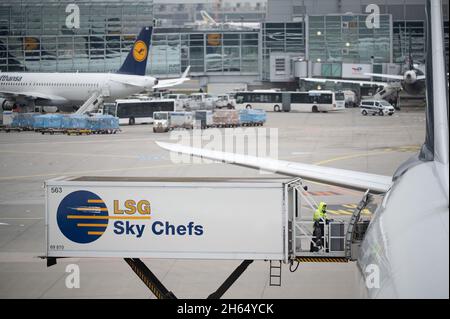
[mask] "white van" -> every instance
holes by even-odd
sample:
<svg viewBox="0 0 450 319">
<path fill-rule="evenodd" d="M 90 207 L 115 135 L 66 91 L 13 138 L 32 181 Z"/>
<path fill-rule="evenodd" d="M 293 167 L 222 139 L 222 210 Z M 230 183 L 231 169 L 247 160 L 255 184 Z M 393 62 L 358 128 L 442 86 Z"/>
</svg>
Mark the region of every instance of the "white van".
<svg viewBox="0 0 450 319">
<path fill-rule="evenodd" d="M 374 115 L 382 115 L 380 116 L 387 115 L 391 116 L 394 114 L 395 110 L 393 106 L 387 102 L 383 100 L 363 100 L 360 104 L 361 114 L 365 116 L 369 114 Z"/>
<path fill-rule="evenodd" d="M 190 97 L 188 109 L 191 110 L 211 110 L 215 108 L 216 98 L 215 99 L 212 95 L 205 93 L 194 93 L 190 95 Z"/>
<path fill-rule="evenodd" d="M 221 109 L 223 108 L 234 109 L 236 108 L 236 102 L 234 98 L 228 94 L 219 94 L 216 103 L 216 108 Z"/>
</svg>

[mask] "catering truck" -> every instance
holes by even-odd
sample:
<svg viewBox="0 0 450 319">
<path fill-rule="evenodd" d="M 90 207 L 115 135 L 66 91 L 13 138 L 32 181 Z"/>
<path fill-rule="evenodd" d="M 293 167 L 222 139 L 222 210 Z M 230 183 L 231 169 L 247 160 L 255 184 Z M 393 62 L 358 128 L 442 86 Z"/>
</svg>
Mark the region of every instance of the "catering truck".
<svg viewBox="0 0 450 319">
<path fill-rule="evenodd" d="M 298 258 L 350 258 L 355 243 L 350 238 L 356 238 L 342 222 L 331 222 L 325 226 L 323 246 L 315 252 L 310 252 L 312 241 L 312 206 L 308 216 L 303 212 L 307 203 L 315 202 L 310 199 L 301 204 L 307 193 L 300 179 L 258 178 L 157 178 L 135 177 L 63 177 L 45 181 L 46 205 L 45 224 L 46 234 L 45 241 L 46 259 L 49 266 L 55 263 L 57 258 L 76 257 L 123 258 L 145 283 L 150 282 L 154 276 L 143 276 L 150 271 L 138 258 L 208 259 L 217 260 L 244 260 L 245 264 L 241 265 L 238 272 L 243 272 L 252 260 L 270 260 L 270 280 L 281 280 L 281 274 L 277 275 L 272 271 L 281 269 L 281 263 L 293 262 Z M 271 262 L 276 262 L 280 265 L 275 267 Z M 152 290 L 156 284 L 148 285 Z"/>
</svg>

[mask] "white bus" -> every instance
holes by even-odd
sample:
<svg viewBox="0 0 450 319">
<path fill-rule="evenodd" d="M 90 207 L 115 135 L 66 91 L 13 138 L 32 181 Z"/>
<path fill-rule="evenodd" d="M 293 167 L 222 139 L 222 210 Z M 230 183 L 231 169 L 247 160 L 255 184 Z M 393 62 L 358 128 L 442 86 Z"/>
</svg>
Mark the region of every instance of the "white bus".
<svg viewBox="0 0 450 319">
<path fill-rule="evenodd" d="M 175 100 L 171 99 L 152 100 L 132 99 L 122 99 L 114 101 L 116 103 L 104 103 L 102 114 L 109 114 L 119 118 L 119 124 L 128 124 L 130 125 L 148 123 L 153 123 L 153 113 L 161 111 L 175 111 Z"/>
<path fill-rule="evenodd" d="M 246 91 L 242 92 L 237 92 L 235 96 L 236 104 L 236 109 L 261 109 L 267 111 L 279 111 L 283 110 L 282 95 L 282 92 L 270 91 Z M 288 92 L 283 92 L 284 93 Z"/>
<path fill-rule="evenodd" d="M 236 94 L 236 108 L 239 109 L 249 108 L 258 109 L 262 109 L 266 111 L 272 111 L 279 112 L 283 111 L 287 112 L 291 111 L 312 112 L 325 112 L 345 109 L 345 98 L 343 93 L 330 91 L 321 90 L 319 91 L 298 92 L 284 91 L 286 92 L 269 91 L 260 91 L 238 92 Z"/>
<path fill-rule="evenodd" d="M 298 92 L 290 92 L 290 111 L 311 112 L 324 112 L 341 110 L 345 109 L 345 96 L 343 92 L 337 92 L 322 90 L 316 90 L 318 91 Z"/>
</svg>

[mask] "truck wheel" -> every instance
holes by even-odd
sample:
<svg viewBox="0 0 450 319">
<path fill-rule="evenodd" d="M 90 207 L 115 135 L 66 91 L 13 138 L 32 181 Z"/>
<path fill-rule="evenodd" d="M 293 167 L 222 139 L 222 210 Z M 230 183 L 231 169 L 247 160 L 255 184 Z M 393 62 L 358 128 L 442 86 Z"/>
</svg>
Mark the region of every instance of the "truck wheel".
<svg viewBox="0 0 450 319">
<path fill-rule="evenodd" d="M 312 108 L 312 112 L 314 113 L 318 113 L 319 111 L 317 106 L 315 104 Z"/>
<path fill-rule="evenodd" d="M 368 112 L 365 110 L 363 110 L 362 113 L 363 116 L 367 116 Z"/>
<path fill-rule="evenodd" d="M 129 125 L 135 125 L 135 120 L 132 116 L 129 120 Z"/>
<path fill-rule="evenodd" d="M 249 103 L 247 106 L 246 104 L 246 109 L 252 109 L 252 107 Z"/>
</svg>

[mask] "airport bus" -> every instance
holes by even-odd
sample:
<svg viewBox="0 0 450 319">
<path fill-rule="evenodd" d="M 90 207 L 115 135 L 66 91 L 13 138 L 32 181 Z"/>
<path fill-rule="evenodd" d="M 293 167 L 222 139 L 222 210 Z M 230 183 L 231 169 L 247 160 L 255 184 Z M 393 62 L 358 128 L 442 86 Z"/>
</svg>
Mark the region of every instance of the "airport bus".
<svg viewBox="0 0 450 319">
<path fill-rule="evenodd" d="M 341 110 L 345 109 L 345 96 L 343 92 L 338 92 L 322 90 L 315 90 L 317 91 L 299 92 L 290 92 L 290 111 L 311 112 L 324 112 Z"/>
<path fill-rule="evenodd" d="M 309 112 L 325 112 L 345 109 L 345 98 L 343 92 L 337 92 L 321 90 L 302 92 L 287 91 L 283 92 L 277 91 L 256 91 L 236 92 L 236 108 L 239 109 L 249 108 L 258 109 L 262 109 L 266 111 L 272 111 L 279 112 L 283 111 L 288 112 L 292 110 L 294 111 Z"/>
<path fill-rule="evenodd" d="M 171 99 L 152 100 L 132 99 L 122 99 L 114 101 L 116 103 L 104 103 L 102 114 L 109 114 L 119 118 L 119 124 L 128 124 L 130 125 L 148 123 L 153 123 L 153 113 L 163 111 L 175 111 L 175 100 Z"/>
</svg>

